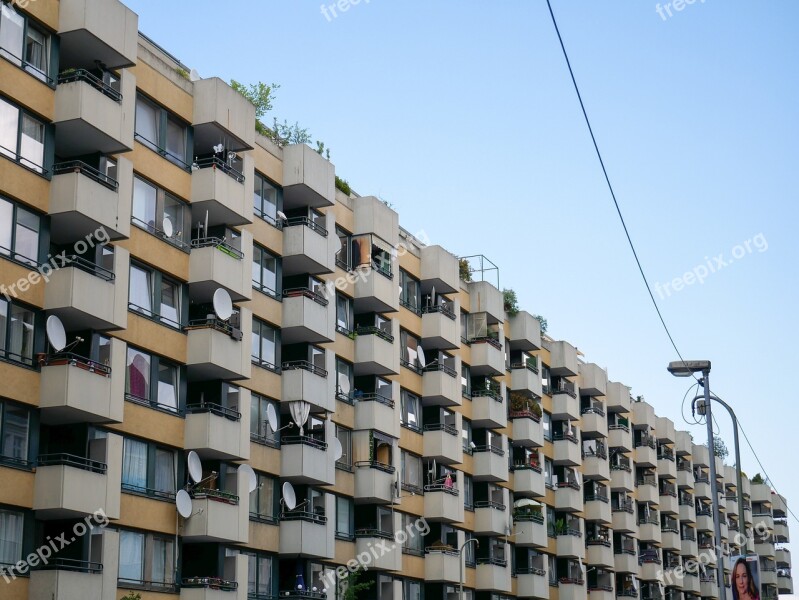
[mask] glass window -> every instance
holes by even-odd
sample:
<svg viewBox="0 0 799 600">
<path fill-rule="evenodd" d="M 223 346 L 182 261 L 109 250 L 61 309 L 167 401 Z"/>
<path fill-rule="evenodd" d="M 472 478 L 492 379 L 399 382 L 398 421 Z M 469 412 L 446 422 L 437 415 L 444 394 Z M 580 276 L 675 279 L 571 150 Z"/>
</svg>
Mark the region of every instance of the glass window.
<svg viewBox="0 0 799 600">
<path fill-rule="evenodd" d="M 407 579 L 403 581 L 403 600 L 422 600 L 422 586 L 421 582 Z"/>
<path fill-rule="evenodd" d="M 129 309 L 150 318 L 155 319 L 162 324 L 175 329 L 181 329 L 181 305 L 183 290 L 183 285 L 164 276 L 159 272 L 138 264 L 131 264 L 130 269 L 129 294 Z M 153 308 L 157 306 L 157 312 Z"/>
<path fill-rule="evenodd" d="M 146 490 L 147 484 L 147 443 L 129 438 L 125 438 L 123 446 L 122 487 L 141 491 Z"/>
<path fill-rule="evenodd" d="M 350 270 L 351 264 L 351 235 L 347 232 L 339 227 L 336 227 L 336 232 L 340 242 L 340 246 L 336 252 L 336 261 L 337 265 L 345 270 Z"/>
<path fill-rule="evenodd" d="M 255 490 L 250 494 L 250 506 L 249 510 L 251 518 L 269 520 L 274 520 L 275 516 L 275 478 L 260 473 L 256 473 L 257 480 L 258 484 Z"/>
<path fill-rule="evenodd" d="M 422 426 L 421 419 L 420 401 L 419 397 L 411 393 L 406 390 L 402 390 L 401 397 L 401 420 L 402 424 L 411 429 L 420 431 Z"/>
<path fill-rule="evenodd" d="M 0 98 L 0 153 L 16 160 L 17 152 L 17 142 L 19 123 L 19 109 L 15 106 L 5 101 Z M 2 41 L 2 27 L 0 27 L 0 48 L 3 46 Z M 3 5 L 3 12 L 5 12 L 5 5 Z"/>
<path fill-rule="evenodd" d="M 272 557 L 244 552 L 240 552 L 248 557 L 248 597 L 272 597 Z M 236 552 L 228 548 L 226 551 L 230 555 Z"/>
<path fill-rule="evenodd" d="M 135 133 L 140 142 L 153 150 L 158 150 L 160 135 L 160 110 L 156 105 L 142 97 L 138 96 L 136 104 Z"/>
<path fill-rule="evenodd" d="M 351 540 L 354 536 L 354 504 L 352 499 L 340 496 L 336 496 L 336 536 L 344 537 Z"/>
<path fill-rule="evenodd" d="M 22 559 L 23 528 L 24 518 L 23 513 L 14 511 L 0 509 L 0 565 L 13 565 Z"/>
<path fill-rule="evenodd" d="M 337 465 L 348 467 L 352 467 L 352 430 L 337 424 L 336 425 L 336 436 L 340 443 L 342 448 L 342 457 L 337 461 Z"/>
<path fill-rule="evenodd" d="M 125 531 L 120 531 L 120 537 L 119 560 L 119 580 L 123 582 L 140 583 L 144 582 L 144 534 L 135 532 Z"/>
<path fill-rule="evenodd" d="M 464 500 L 464 507 L 468 509 L 473 510 L 474 506 L 474 489 L 472 476 L 463 474 Z"/>
<path fill-rule="evenodd" d="M 12 304 L 0 298 L 0 355 L 10 360 L 20 362 L 29 365 L 33 365 L 34 321 L 34 312 L 18 305 Z"/>
<path fill-rule="evenodd" d="M 0 7 L 0 55 L 17 66 L 21 66 L 21 59 L 23 52 L 23 41 L 25 21 L 24 17 L 18 13 L 4 1 Z"/>
<path fill-rule="evenodd" d="M 250 428 L 251 436 L 257 442 L 275 445 L 278 441 L 276 433 L 269 425 L 267 417 L 268 406 L 272 405 L 275 411 L 275 415 L 277 420 L 276 429 L 280 429 L 280 415 L 278 403 L 272 400 L 257 394 L 252 394 L 251 403 L 251 413 Z"/>
<path fill-rule="evenodd" d="M 131 264 L 130 271 L 130 280 L 129 284 L 130 288 L 130 296 L 129 301 L 130 307 L 144 313 L 149 316 L 152 315 L 152 300 L 153 294 L 152 277 L 152 273 L 147 270 Z"/>
<path fill-rule="evenodd" d="M 187 130 L 186 126 L 175 118 L 169 115 L 167 119 L 167 128 L 166 143 L 165 147 L 168 159 L 172 160 L 180 165 L 184 165 L 187 156 L 186 149 L 186 138 Z"/>
<path fill-rule="evenodd" d="M 257 245 L 254 245 L 253 260 L 253 287 L 272 297 L 277 297 L 280 291 L 278 285 L 278 272 L 279 258 Z"/>
<path fill-rule="evenodd" d="M 352 402 L 354 381 L 353 366 L 352 364 L 336 356 L 336 371 L 337 377 L 336 386 L 336 394 L 338 398 L 350 403 Z"/>
<path fill-rule="evenodd" d="M 133 348 L 129 347 L 127 353 L 127 366 L 126 393 L 137 398 L 149 400 L 150 396 L 150 365 L 151 357 L 147 354 Z"/>
<path fill-rule="evenodd" d="M 417 522 L 417 517 L 409 514 L 402 514 L 402 528 L 407 534 L 405 542 L 403 542 L 403 552 L 414 554 L 421 556 L 424 551 L 424 538 L 418 530 L 416 526 Z"/>
<path fill-rule="evenodd" d="M 336 295 L 336 302 L 337 318 L 336 325 L 338 331 L 345 335 L 350 335 L 353 330 L 353 322 L 354 318 L 353 313 L 353 304 L 352 299 L 342 294 L 338 293 Z"/>
<path fill-rule="evenodd" d="M 400 335 L 400 340 L 401 362 L 403 365 L 417 371 L 420 369 L 420 364 L 418 356 L 420 343 L 419 337 L 418 338 L 406 330 L 401 330 Z"/>
<path fill-rule="evenodd" d="M 279 189 L 268 181 L 264 176 L 256 172 L 254 182 L 254 193 L 253 206 L 255 215 L 274 225 L 277 225 L 277 211 L 281 209 L 280 205 Z"/>
<path fill-rule="evenodd" d="M 405 489 L 417 492 L 421 492 L 423 488 L 423 469 L 421 457 L 404 451 L 401 451 L 401 458 L 402 484 Z"/>
<path fill-rule="evenodd" d="M 170 585 L 174 583 L 174 574 L 175 570 L 174 565 L 175 554 L 174 547 L 174 540 L 163 538 L 153 538 L 152 550 L 151 579 L 152 583 L 166 584 Z"/>
<path fill-rule="evenodd" d="M 542 417 L 542 421 L 543 435 L 545 440 L 552 441 L 553 437 L 552 426 L 552 421 L 551 414 L 543 410 Z"/>
<path fill-rule="evenodd" d="M 36 266 L 39 252 L 40 217 L 34 213 L 4 199 L 0 198 L 0 255 L 9 256 L 13 259 L 32 266 Z"/>
<path fill-rule="evenodd" d="M 462 438 L 463 450 L 471 454 L 472 450 L 471 444 L 472 442 L 472 431 L 471 422 L 467 419 L 463 418 L 462 421 Z"/>
<path fill-rule="evenodd" d="M 420 282 L 414 278 L 404 270 L 400 270 L 400 301 L 403 306 L 416 313 L 420 311 Z"/>
<path fill-rule="evenodd" d="M 155 484 L 154 489 L 170 495 L 176 492 L 175 454 L 174 451 L 157 448 L 155 452 Z"/>
<path fill-rule="evenodd" d="M 165 278 L 162 278 L 161 287 L 160 317 L 162 322 L 173 327 L 180 327 L 180 285 Z"/>
<path fill-rule="evenodd" d="M 253 330 L 251 356 L 253 362 L 267 369 L 274 370 L 277 368 L 278 356 L 279 333 L 277 329 L 258 319 L 252 318 Z"/>
<path fill-rule="evenodd" d="M 47 73 L 49 70 L 49 36 L 33 26 L 29 24 L 27 30 L 26 37 L 25 52 L 26 70 L 43 81 L 48 79 Z"/>
<path fill-rule="evenodd" d="M 19 153 L 21 164 L 41 173 L 43 172 L 44 154 L 44 124 L 40 121 L 28 115 L 23 113 L 22 117 Z"/>
<path fill-rule="evenodd" d="M 134 177 L 132 212 L 134 222 L 145 227 L 151 232 L 155 231 L 156 223 L 157 188 L 149 183 L 137 177 Z"/>
<path fill-rule="evenodd" d="M 30 421 L 29 409 L 8 403 L 0 403 L 0 457 L 17 461 L 28 461 Z"/>
</svg>

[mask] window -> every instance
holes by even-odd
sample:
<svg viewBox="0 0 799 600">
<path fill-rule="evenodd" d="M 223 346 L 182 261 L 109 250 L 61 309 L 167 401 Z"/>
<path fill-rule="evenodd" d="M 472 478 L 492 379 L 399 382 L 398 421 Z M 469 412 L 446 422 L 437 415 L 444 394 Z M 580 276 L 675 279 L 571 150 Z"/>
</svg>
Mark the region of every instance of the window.
<svg viewBox="0 0 799 600">
<path fill-rule="evenodd" d="M 249 510 L 251 519 L 272 522 L 276 522 L 276 498 L 275 494 L 276 478 L 257 472 L 256 471 L 257 485 L 255 490 L 250 493 L 250 506 Z"/>
<path fill-rule="evenodd" d="M 336 398 L 348 403 L 353 403 L 354 372 L 352 364 L 336 356 Z"/>
<path fill-rule="evenodd" d="M 44 136 L 45 128 L 44 123 L 26 113 L 14 105 L 0 98 L 0 153 L 18 162 L 25 167 L 41 174 L 45 173 L 44 165 L 45 159 Z"/>
<path fill-rule="evenodd" d="M 49 55 L 49 36 L 34 26 L 29 24 L 26 32 L 25 51 L 26 70 L 36 77 L 44 81 L 50 80 L 48 74 L 50 58 Z"/>
<path fill-rule="evenodd" d="M 33 366 L 35 316 L 34 312 L 22 306 L 12 303 L 0 298 L 0 359 L 23 363 L 29 366 Z"/>
<path fill-rule="evenodd" d="M 464 548 L 464 562 L 466 566 L 472 567 L 476 567 L 476 544 L 472 543 L 468 543 Z M 468 532 L 464 532 L 464 538 L 465 542 L 469 540 L 476 538 L 472 533 L 467 531 Z"/>
<path fill-rule="evenodd" d="M 471 374 L 469 365 L 462 363 L 461 370 L 462 396 L 471 399 Z"/>
<path fill-rule="evenodd" d="M 190 248 L 189 244 L 191 225 L 191 211 L 186 203 L 162 189 L 147 181 L 136 176 L 134 180 L 131 223 L 159 237 L 165 241 L 186 251 Z M 167 235 L 167 220 L 172 230 L 171 235 Z"/>
<path fill-rule="evenodd" d="M 280 334 L 278 329 L 254 317 L 252 320 L 253 328 L 251 358 L 253 363 L 269 370 L 276 371 L 280 362 L 279 352 L 280 350 Z"/>
<path fill-rule="evenodd" d="M 49 36 L 32 23 L 26 16 L 15 11 L 3 1 L 0 11 L 0 56 L 19 67 L 23 67 L 27 71 L 42 81 L 51 81 L 47 74 L 50 69 L 50 58 L 49 54 L 50 44 Z"/>
<path fill-rule="evenodd" d="M 141 404 L 149 405 L 154 408 L 175 412 L 182 410 L 185 393 L 182 374 L 180 367 L 161 358 L 132 347 L 128 347 L 127 356 L 126 385 L 126 399 Z"/>
<path fill-rule="evenodd" d="M 16 261 L 35 267 L 38 263 L 39 251 L 40 217 L 34 213 L 5 199 L 0 198 L 0 256 L 6 256 Z"/>
<path fill-rule="evenodd" d="M 31 414 L 29 408 L 7 402 L 0 402 L 0 462 L 12 466 L 28 466 Z"/>
<path fill-rule="evenodd" d="M 135 139 L 144 145 L 183 169 L 190 170 L 188 162 L 190 159 L 187 150 L 191 145 L 188 141 L 192 134 L 192 129 L 168 111 L 142 96 L 138 95 L 136 102 Z"/>
<path fill-rule="evenodd" d="M 134 584 L 157 590 L 166 588 L 171 589 L 175 586 L 175 550 L 174 539 L 154 534 L 121 530 L 120 534 L 118 579 L 120 583 Z"/>
<path fill-rule="evenodd" d="M 240 553 L 248 557 L 248 587 L 247 592 L 248 598 L 273 598 L 273 560 L 272 556 L 242 551 Z M 237 553 L 239 551 L 227 548 L 225 553 L 229 556 Z"/>
<path fill-rule="evenodd" d="M 336 327 L 337 331 L 345 335 L 351 335 L 353 331 L 354 312 L 352 299 L 342 294 L 338 293 L 336 295 Z"/>
<path fill-rule="evenodd" d="M 474 510 L 474 488 L 472 476 L 464 473 L 463 476 L 464 500 L 464 508 L 470 510 Z"/>
<path fill-rule="evenodd" d="M 402 425 L 420 433 L 422 427 L 421 416 L 421 407 L 420 398 L 406 390 L 401 390 L 401 421 Z"/>
<path fill-rule="evenodd" d="M 421 314 L 420 301 L 420 282 L 404 270 L 400 270 L 400 304 L 416 314 Z"/>
<path fill-rule="evenodd" d="M 254 194 L 253 205 L 255 215 L 263 219 L 272 225 L 279 226 L 277 219 L 277 212 L 282 209 L 282 190 L 278 187 L 270 182 L 260 173 L 256 172 L 254 182 Z"/>
<path fill-rule="evenodd" d="M 351 248 L 352 268 L 361 268 L 370 267 L 388 278 L 392 278 L 392 257 L 395 251 L 389 244 L 374 234 L 365 234 L 352 236 Z"/>
<path fill-rule="evenodd" d="M 421 374 L 419 358 L 418 359 L 419 347 L 421 343 L 420 339 L 404 329 L 400 331 L 400 338 L 401 364 L 406 367 Z"/>
<path fill-rule="evenodd" d="M 548 487 L 554 487 L 553 471 L 554 469 L 552 459 L 545 457 L 544 462 L 544 469 L 545 485 Z"/>
<path fill-rule="evenodd" d="M 340 496 L 336 496 L 336 528 L 335 533 L 336 537 L 344 538 L 349 540 L 354 539 L 354 503 L 352 499 Z"/>
<path fill-rule="evenodd" d="M 342 457 L 336 462 L 336 466 L 348 470 L 352 470 L 352 430 L 343 426 L 336 424 L 336 437 L 340 442 L 342 449 Z"/>
<path fill-rule="evenodd" d="M 422 583 L 419 581 L 407 579 L 403 581 L 403 600 L 422 600 Z"/>
<path fill-rule="evenodd" d="M 543 433 L 544 439 L 548 441 L 552 441 L 553 439 L 552 421 L 551 414 L 543 410 L 542 415 L 542 421 Z"/>
<path fill-rule="evenodd" d="M 472 452 L 472 429 L 471 422 L 467 419 L 463 418 L 462 421 L 462 443 L 464 452 L 471 454 Z"/>
<path fill-rule="evenodd" d="M 351 234 L 337 226 L 336 228 L 336 232 L 340 242 L 340 246 L 336 253 L 336 264 L 341 268 L 347 271 L 349 271 L 351 267 L 351 245 L 352 241 Z"/>
<path fill-rule="evenodd" d="M 174 450 L 161 447 L 154 444 L 131 438 L 125 438 L 123 445 L 122 490 L 164 499 L 174 499 L 176 491 L 176 463 Z"/>
<path fill-rule="evenodd" d="M 401 455 L 402 489 L 417 493 L 422 493 L 423 489 L 423 471 L 422 458 L 418 456 L 402 450 Z"/>
<path fill-rule="evenodd" d="M 167 277 L 160 272 L 139 264 L 131 263 L 130 270 L 129 293 L 129 310 L 175 329 L 181 329 L 184 318 L 184 297 L 186 290 L 184 285 Z"/>
<path fill-rule="evenodd" d="M 550 387 L 551 380 L 550 371 L 550 367 L 546 365 L 542 365 L 541 371 L 542 383 L 542 389 L 544 393 L 551 395 L 551 385 Z"/>
<path fill-rule="evenodd" d="M 403 553 L 412 554 L 422 556 L 424 552 L 424 537 L 417 527 L 419 520 L 415 515 L 406 514 L 402 514 L 402 528 L 407 534 L 403 543 L 402 548 Z"/>
<path fill-rule="evenodd" d="M 0 509 L 0 565 L 13 565 L 22 559 L 24 514 L 20 512 Z"/>
<path fill-rule="evenodd" d="M 253 252 L 252 279 L 254 288 L 269 296 L 277 299 L 280 295 L 279 285 L 278 282 L 282 279 L 279 273 L 280 265 L 280 259 L 259 245 L 255 244 Z"/>
<path fill-rule="evenodd" d="M 270 428 L 267 418 L 267 414 L 268 406 L 273 406 L 277 420 L 277 429 L 280 429 L 280 414 L 278 402 L 253 393 L 251 399 L 251 413 L 250 426 L 251 440 L 264 444 L 275 446 L 279 445 L 279 441 L 275 431 Z"/>
</svg>

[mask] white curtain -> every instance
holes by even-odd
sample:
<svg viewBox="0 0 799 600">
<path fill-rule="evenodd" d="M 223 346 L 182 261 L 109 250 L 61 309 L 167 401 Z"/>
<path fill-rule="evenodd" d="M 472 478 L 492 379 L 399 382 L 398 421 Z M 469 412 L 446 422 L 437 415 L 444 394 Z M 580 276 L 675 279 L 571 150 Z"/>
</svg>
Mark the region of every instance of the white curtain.
<svg viewBox="0 0 799 600">
<path fill-rule="evenodd" d="M 44 124 L 26 115 L 23 115 L 22 122 L 22 129 L 20 139 L 20 151 L 21 163 L 26 166 L 35 170 L 40 173 L 43 171 L 44 155 Z"/>
<path fill-rule="evenodd" d="M 17 66 L 21 66 L 21 59 L 23 51 L 23 42 L 24 18 L 13 10 L 11 6 L 3 3 L 0 9 L 0 56 L 2 56 Z"/>
<path fill-rule="evenodd" d="M 300 436 L 304 435 L 304 426 L 308 418 L 310 410 L 310 404 L 305 401 L 295 401 L 290 403 L 290 411 L 293 420 L 300 430 Z"/>
<path fill-rule="evenodd" d="M 155 538 L 153 541 L 152 564 L 152 582 L 169 584 L 174 583 L 174 541 L 167 539 Z"/>
<path fill-rule="evenodd" d="M 14 564 L 20 560 L 22 555 L 23 521 L 23 515 L 19 513 L 2 510 L 0 510 L 0 564 Z"/>
<path fill-rule="evenodd" d="M 136 110 L 135 129 L 136 133 L 144 139 L 149 147 L 157 149 L 159 141 L 159 115 L 155 106 L 144 100 L 138 99 L 136 106 Z"/>
<path fill-rule="evenodd" d="M 173 366 L 161 364 L 159 368 L 158 395 L 158 405 L 176 410 L 177 406 L 178 385 L 177 378 L 177 368 Z"/>
<path fill-rule="evenodd" d="M 172 451 L 162 450 L 158 449 L 156 453 L 155 478 L 155 489 L 162 492 L 175 493 L 175 479 L 174 454 Z"/>
<path fill-rule="evenodd" d="M 152 286 L 150 273 L 131 265 L 130 270 L 130 303 L 143 310 L 148 314 L 152 314 Z"/>
<path fill-rule="evenodd" d="M 144 579 L 143 568 L 144 540 L 144 534 L 126 531 L 121 531 L 120 536 L 119 563 L 119 571 L 118 575 L 120 580 L 136 582 L 140 582 Z"/>
<path fill-rule="evenodd" d="M 128 438 L 124 439 L 122 482 L 127 485 L 142 489 L 147 488 L 147 447 L 146 443 Z"/>
</svg>

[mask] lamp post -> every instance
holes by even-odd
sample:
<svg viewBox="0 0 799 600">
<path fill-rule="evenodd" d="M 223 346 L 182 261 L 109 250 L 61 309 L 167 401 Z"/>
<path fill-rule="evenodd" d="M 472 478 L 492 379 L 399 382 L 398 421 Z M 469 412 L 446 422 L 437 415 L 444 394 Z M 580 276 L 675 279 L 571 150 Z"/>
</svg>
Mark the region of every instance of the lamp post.
<svg viewBox="0 0 799 600">
<path fill-rule="evenodd" d="M 460 568 L 459 591 L 459 599 L 463 600 L 464 565 L 464 560 L 463 551 L 466 546 L 471 543 L 474 542 L 479 549 L 479 542 L 477 538 L 472 538 L 465 541 L 461 546 L 458 553 L 459 557 Z"/>
<path fill-rule="evenodd" d="M 704 392 L 704 404 L 706 417 L 709 455 L 712 503 L 715 539 L 716 548 L 720 550 L 721 546 L 720 512 L 718 494 L 718 483 L 716 478 L 715 455 L 715 449 L 710 396 L 709 374 L 712 363 L 708 360 L 699 360 L 697 361 L 675 361 L 670 363 L 667 368 L 670 373 L 677 377 L 686 377 L 693 376 L 696 372 L 701 372 L 703 378 L 701 382 Z M 719 588 L 719 600 L 726 600 L 726 590 L 724 576 L 723 556 L 716 556 L 717 581 Z"/>
</svg>

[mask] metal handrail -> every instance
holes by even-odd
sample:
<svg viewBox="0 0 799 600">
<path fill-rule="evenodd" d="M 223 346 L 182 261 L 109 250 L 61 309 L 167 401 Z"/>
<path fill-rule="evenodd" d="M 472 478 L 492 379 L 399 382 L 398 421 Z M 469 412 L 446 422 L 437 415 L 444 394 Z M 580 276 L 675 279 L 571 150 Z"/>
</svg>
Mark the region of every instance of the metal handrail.
<svg viewBox="0 0 799 600">
<path fill-rule="evenodd" d="M 115 191 L 118 190 L 119 184 L 117 181 L 95 168 L 80 160 L 72 160 L 57 163 L 53 165 L 52 169 L 53 175 L 58 175 L 70 173 L 79 173 L 86 176 L 103 185 Z"/>
<path fill-rule="evenodd" d="M 47 466 L 68 466 L 100 474 L 105 474 L 107 470 L 106 463 L 67 453 L 51 453 L 40 455 L 38 459 L 38 466 L 42 467 Z"/>
<path fill-rule="evenodd" d="M 192 166 L 195 166 L 199 169 L 210 168 L 219 169 L 241 184 L 246 180 L 244 174 L 232 167 L 226 162 L 218 157 L 214 156 L 209 158 L 197 159 L 195 160 Z"/>
<path fill-rule="evenodd" d="M 501 448 L 497 448 L 491 445 L 482 445 L 480 446 L 475 446 L 473 449 L 473 453 L 490 452 L 499 456 L 505 456 L 505 451 Z"/>
<path fill-rule="evenodd" d="M 109 376 L 111 373 L 111 367 L 106 365 L 71 352 L 60 352 L 52 354 L 42 354 L 38 355 L 38 360 L 40 367 L 64 365 L 76 366 L 103 376 Z"/>
<path fill-rule="evenodd" d="M 291 217 L 285 220 L 283 226 L 284 228 L 296 226 L 306 226 L 310 229 L 318 233 L 324 237 L 328 237 L 328 232 L 326 228 L 318 224 L 308 217 L 302 216 L 297 217 Z"/>
<path fill-rule="evenodd" d="M 374 460 L 366 460 L 362 461 L 356 461 L 354 464 L 355 467 L 362 468 L 373 468 L 384 472 L 393 474 L 396 470 L 395 466 L 390 465 Z"/>
<path fill-rule="evenodd" d="M 239 421 L 241 418 L 241 413 L 237 411 L 216 403 L 210 403 L 203 402 L 199 403 L 188 404 L 185 409 L 187 414 L 192 414 L 209 413 L 226 418 L 233 421 Z"/>
<path fill-rule="evenodd" d="M 283 436 L 281 439 L 281 444 L 286 446 L 291 445 L 306 445 L 321 450 L 327 450 L 328 445 L 325 441 L 319 440 L 312 436 L 302 435 L 294 435 L 290 436 Z"/>
<path fill-rule="evenodd" d="M 301 296 L 312 300 L 322 306 L 326 306 L 330 303 L 325 297 L 306 287 L 300 287 L 296 288 L 283 289 L 282 296 L 285 302 L 286 298 Z"/>
<path fill-rule="evenodd" d="M 115 102 L 121 103 L 123 98 L 122 94 L 85 69 L 75 69 L 75 70 L 59 74 L 57 82 L 59 85 L 73 82 L 82 81 L 87 83 Z"/>
<path fill-rule="evenodd" d="M 320 367 L 318 367 L 309 361 L 305 360 L 297 360 L 293 361 L 285 361 L 282 365 L 282 369 L 284 372 L 298 369 L 306 370 L 322 377 L 327 377 L 327 370 Z"/>
<path fill-rule="evenodd" d="M 244 258 L 244 253 L 240 250 L 227 243 L 224 238 L 212 237 L 207 237 L 205 238 L 199 238 L 191 240 L 191 248 L 196 249 L 208 247 L 215 247 L 222 252 L 240 260 Z"/>
<path fill-rule="evenodd" d="M 454 485 L 454 484 L 448 487 L 445 483 L 438 484 L 428 484 L 424 486 L 424 492 L 436 492 L 441 491 L 449 494 L 455 496 L 459 496 L 459 491 Z"/>
<path fill-rule="evenodd" d="M 394 343 L 394 336 L 383 329 L 377 326 L 357 326 L 355 331 L 359 335 L 375 335 L 386 341 L 390 343 Z M 285 297 L 285 290 L 284 295 Z"/>
<path fill-rule="evenodd" d="M 459 430 L 455 427 L 451 425 L 443 423 L 433 423 L 424 425 L 423 430 L 426 431 L 442 431 L 454 436 L 458 436 Z"/>
</svg>

